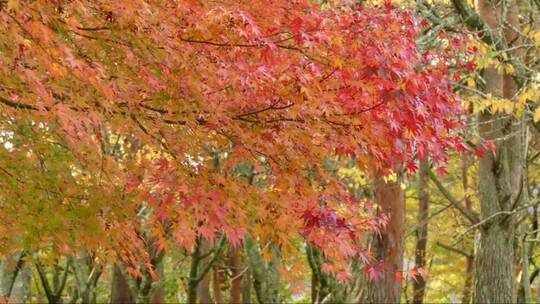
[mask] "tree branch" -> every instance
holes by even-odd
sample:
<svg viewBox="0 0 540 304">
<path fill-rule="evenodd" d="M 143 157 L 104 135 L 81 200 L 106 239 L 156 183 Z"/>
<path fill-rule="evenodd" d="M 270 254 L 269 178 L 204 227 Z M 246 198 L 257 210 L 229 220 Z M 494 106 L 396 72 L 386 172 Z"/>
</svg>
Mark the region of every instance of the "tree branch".
<svg viewBox="0 0 540 304">
<path fill-rule="evenodd" d="M 430 170 L 430 178 L 437 187 L 443 196 L 455 207 L 473 224 L 477 224 L 480 220 L 478 214 L 472 210 L 467 208 L 450 193 L 438 179 L 434 173 Z"/>
<path fill-rule="evenodd" d="M 203 279 L 206 274 L 210 269 L 218 258 L 219 254 L 224 246 L 225 242 L 226 239 L 224 234 L 223 234 L 220 239 L 215 250 L 214 254 L 212 258 L 205 266 L 199 274 L 199 275 L 195 280 L 196 284 L 197 284 Z"/>
<path fill-rule="evenodd" d="M 452 247 L 448 245 L 446 245 L 440 242 L 436 242 L 436 245 L 440 247 L 448 250 L 459 254 L 464 256 L 468 258 L 473 258 L 474 256 L 459 249 Z"/>
<path fill-rule="evenodd" d="M 41 281 L 47 298 L 50 303 L 54 303 L 54 296 L 49 284 L 48 279 L 47 281 L 46 275 L 40 262 L 39 261 L 35 264 L 37 269 L 39 277 Z"/>
<path fill-rule="evenodd" d="M 525 80 L 531 75 L 527 71 L 527 67 L 519 60 L 506 51 L 509 49 L 505 39 L 496 35 L 479 15 L 474 10 L 467 2 L 467 0 L 451 0 L 454 7 L 461 17 L 463 21 L 470 30 L 477 31 L 480 38 L 485 43 L 494 47 L 499 53 L 497 56 L 501 61 L 508 61 L 515 67 L 514 81 L 521 87 L 525 82 Z M 506 54 L 508 59 L 506 60 L 504 54 Z"/>
<path fill-rule="evenodd" d="M 38 108 L 32 105 L 21 103 L 16 102 L 6 98 L 0 96 L 0 103 L 1 103 L 8 106 L 19 109 L 30 110 L 37 111 L 38 109 Z"/>
</svg>

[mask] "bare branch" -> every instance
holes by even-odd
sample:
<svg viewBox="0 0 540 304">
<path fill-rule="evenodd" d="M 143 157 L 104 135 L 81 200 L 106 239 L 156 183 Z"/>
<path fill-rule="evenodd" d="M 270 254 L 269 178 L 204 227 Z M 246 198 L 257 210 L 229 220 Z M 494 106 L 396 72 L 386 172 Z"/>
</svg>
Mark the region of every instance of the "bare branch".
<svg viewBox="0 0 540 304">
<path fill-rule="evenodd" d="M 430 178 L 434 183 L 437 187 L 443 196 L 451 203 L 474 225 L 480 222 L 479 215 L 472 210 L 467 208 L 458 200 L 445 188 L 432 171 L 430 171 Z"/>
</svg>

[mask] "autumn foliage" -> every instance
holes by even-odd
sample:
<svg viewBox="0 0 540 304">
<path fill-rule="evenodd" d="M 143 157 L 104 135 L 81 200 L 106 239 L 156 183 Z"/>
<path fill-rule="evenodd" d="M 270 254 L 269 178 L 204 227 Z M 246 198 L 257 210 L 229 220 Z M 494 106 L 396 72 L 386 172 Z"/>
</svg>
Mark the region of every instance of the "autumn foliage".
<svg viewBox="0 0 540 304">
<path fill-rule="evenodd" d="M 91 231 L 65 218 L 56 229 L 61 231 L 76 228 L 76 237 L 28 234 L 27 245 L 37 249 L 44 245 L 70 252 L 79 248 L 98 249 L 136 264 L 139 248 L 145 246 L 138 236 L 146 230 L 161 250 L 174 246 L 191 249 L 199 237 L 213 243 L 223 234 L 232 246 L 239 246 L 248 235 L 262 243 L 272 242 L 284 252 L 299 251 L 297 241 L 303 239 L 319 248 L 331 262 L 324 270 L 347 280 L 347 260 L 359 256 L 369 263 L 371 254 L 359 244 L 366 232 L 384 230 L 385 216 L 372 213 L 367 198 L 352 195 L 341 177 L 324 168 L 327 159 L 353 159 L 363 172 L 416 171 L 415 161 L 429 156 L 437 166 L 444 167 L 449 149 L 461 144 L 454 131 L 461 110 L 452 93 L 444 56 L 433 52 L 421 53 L 415 44 L 422 25 L 410 10 L 399 9 L 388 3 L 379 6 L 343 4 L 327 10 L 307 0 L 291 1 L 81 1 L 33 1 L 3 7 L 0 11 L 0 99 L 3 117 L 47 126 L 47 136 L 63 142 L 76 168 L 66 169 L 92 173 L 94 180 L 68 174 L 60 188 L 68 190 L 84 183 L 89 189 L 80 192 L 90 197 L 83 201 L 67 198 L 65 192 L 54 196 L 53 203 L 91 211 L 86 224 L 95 226 Z M 32 143 L 12 147 L 19 157 L 37 152 Z M 20 231 L 35 229 L 36 221 L 18 223 L 1 221 Z M 32 210 L 10 207 L 10 217 L 28 217 Z M 3 241 L 5 251 L 21 246 L 19 238 Z M 24 161 L 34 163 L 37 156 Z"/>
</svg>

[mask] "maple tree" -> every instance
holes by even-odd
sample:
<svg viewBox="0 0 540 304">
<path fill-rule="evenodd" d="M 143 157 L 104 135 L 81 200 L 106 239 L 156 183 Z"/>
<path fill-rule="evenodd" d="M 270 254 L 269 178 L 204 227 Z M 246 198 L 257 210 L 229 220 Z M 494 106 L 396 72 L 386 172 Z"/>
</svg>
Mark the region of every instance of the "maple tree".
<svg viewBox="0 0 540 304">
<path fill-rule="evenodd" d="M 460 124 L 457 118 L 461 111 L 448 79 L 447 54 L 419 51 L 415 42 L 423 26 L 411 11 L 397 8 L 391 4 L 358 6 L 353 4 L 324 9 L 308 1 L 55 1 L 8 1 L 0 10 L 0 80 L 0 100 L 5 118 L 43 124 L 54 137 L 61 138 L 75 167 L 63 169 L 70 183 L 78 183 L 71 170 L 89 170 L 101 189 L 111 189 L 111 206 L 95 197 L 87 201 L 95 212 L 101 212 L 100 233 L 74 240 L 59 236 L 52 242 L 56 248 L 107 248 L 131 266 L 146 258 L 141 233 L 146 230 L 160 251 L 174 245 L 191 251 L 200 239 L 215 244 L 222 234 L 233 248 L 241 245 L 248 235 L 262 245 L 269 243 L 279 246 L 282 254 L 298 251 L 298 238 L 318 248 L 327 260 L 322 269 L 343 281 L 349 279 L 348 261 L 355 256 L 371 262 L 371 255 L 359 242 L 369 230 L 378 232 L 385 227 L 385 218 L 368 210 L 366 197 L 352 195 L 344 179 L 324 168 L 328 158 L 349 159 L 366 174 L 377 171 L 385 175 L 405 170 L 411 173 L 417 170 L 416 160 L 429 158 L 444 172 L 448 148 L 464 148 L 455 130 Z M 140 267 L 128 268 L 133 275 L 142 276 Z M 370 276 L 378 277 L 380 269 L 371 267 Z M 123 157 L 114 154 L 115 149 L 122 150 Z M 18 246 L 5 247 L 7 253 Z M 90 232 L 82 227 L 81 234 Z"/>
</svg>

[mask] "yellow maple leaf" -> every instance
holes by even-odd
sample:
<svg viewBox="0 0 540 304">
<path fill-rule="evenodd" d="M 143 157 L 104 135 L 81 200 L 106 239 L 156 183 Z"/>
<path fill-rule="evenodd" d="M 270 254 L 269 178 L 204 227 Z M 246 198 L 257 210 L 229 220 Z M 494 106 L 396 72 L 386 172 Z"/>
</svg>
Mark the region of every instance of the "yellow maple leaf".
<svg viewBox="0 0 540 304">
<path fill-rule="evenodd" d="M 534 112 L 533 116 L 533 120 L 534 122 L 538 122 L 540 119 L 540 108 L 537 108 Z"/>
</svg>

